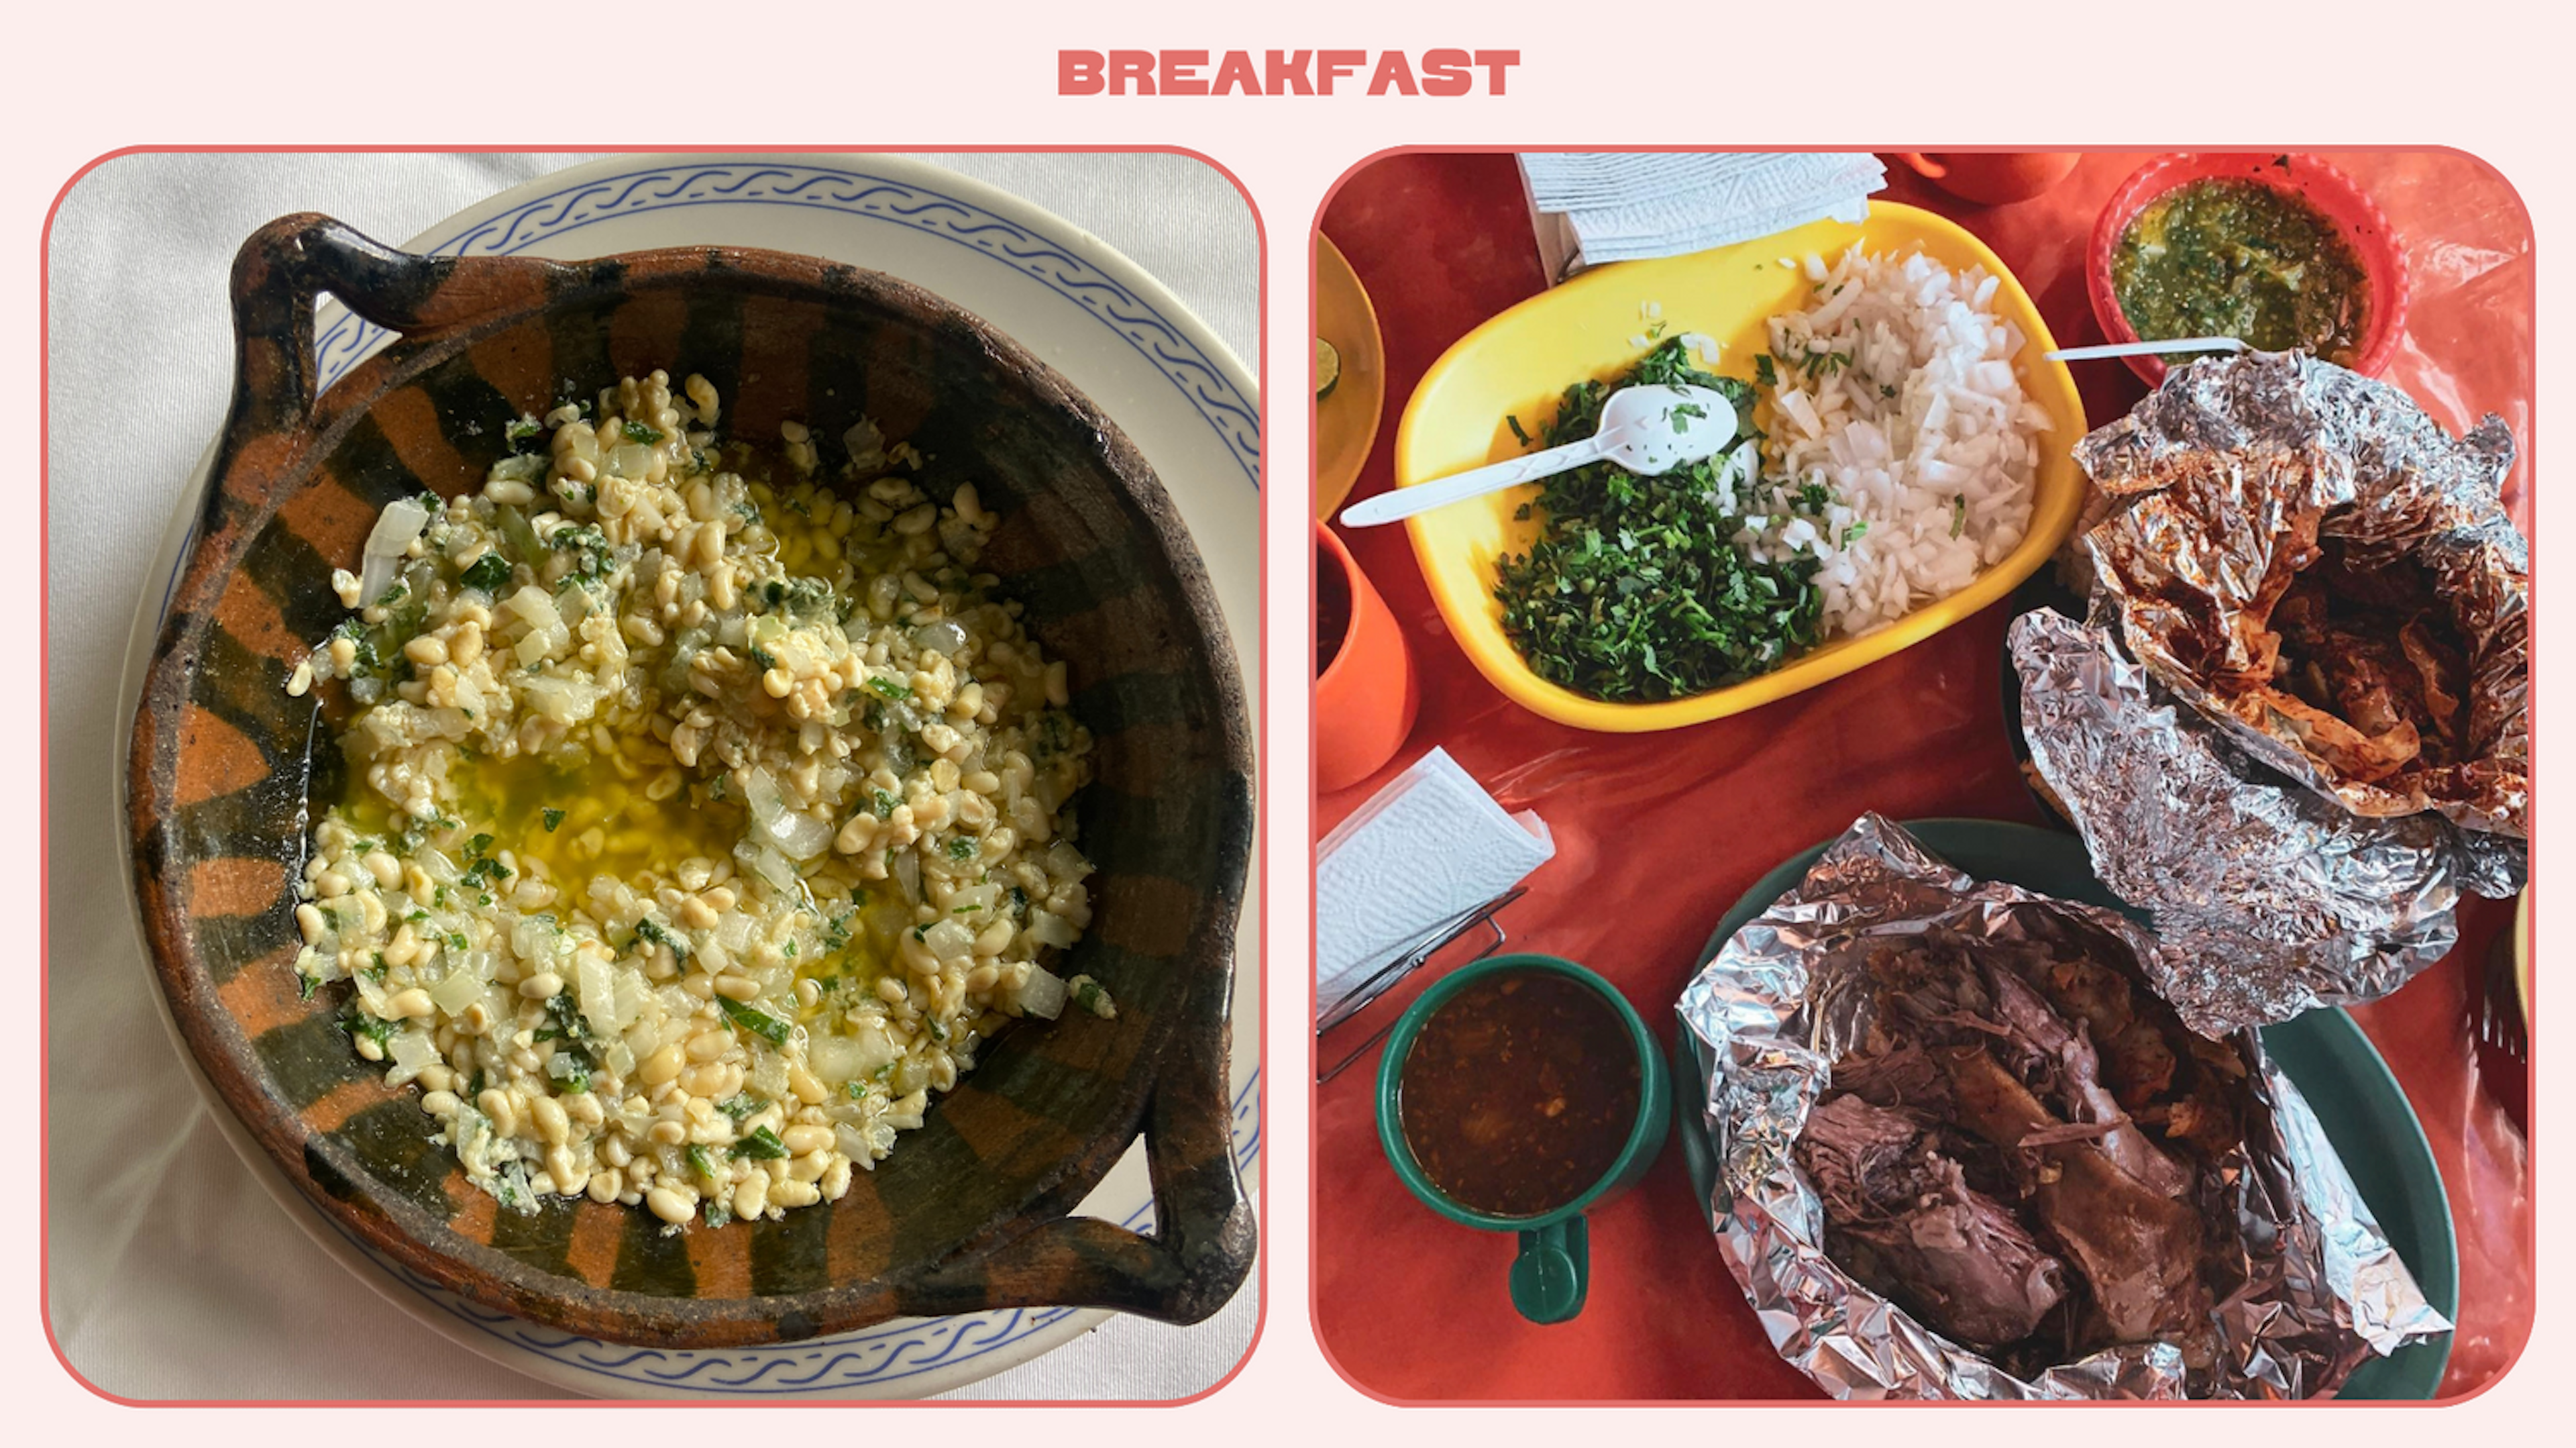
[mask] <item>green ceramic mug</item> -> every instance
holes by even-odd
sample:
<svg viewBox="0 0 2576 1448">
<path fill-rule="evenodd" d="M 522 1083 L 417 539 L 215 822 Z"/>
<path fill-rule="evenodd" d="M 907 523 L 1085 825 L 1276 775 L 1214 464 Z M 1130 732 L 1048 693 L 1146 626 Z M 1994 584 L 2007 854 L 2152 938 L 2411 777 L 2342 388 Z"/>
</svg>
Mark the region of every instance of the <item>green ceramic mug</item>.
<svg viewBox="0 0 2576 1448">
<path fill-rule="evenodd" d="M 1386 1043 L 1379 1073 L 1376 1116 L 1383 1150 L 1400 1178 L 1415 1196 L 1438 1214 L 1468 1227 L 1519 1234 L 1519 1248 L 1509 1278 L 1512 1303 L 1526 1318 L 1541 1324 L 1564 1322 L 1581 1312 L 1588 1285 L 1588 1235 L 1584 1212 L 1636 1183 L 1654 1162 L 1668 1133 L 1672 1111 L 1667 1068 L 1656 1040 L 1632 1006 L 1601 976 L 1569 961 L 1539 953 L 1491 956 L 1453 971 L 1426 990 L 1400 1017 Z M 1490 976 L 1514 971 L 1547 972 L 1578 981 L 1606 1001 L 1624 1024 L 1636 1054 L 1639 1088 L 1638 1107 L 1622 1150 L 1600 1178 L 1565 1204 L 1535 1216 L 1507 1217 L 1480 1212 L 1453 1200 L 1431 1181 L 1404 1135 L 1400 1113 L 1400 1084 L 1403 1065 L 1422 1027 L 1436 1011 L 1471 985 Z"/>
</svg>

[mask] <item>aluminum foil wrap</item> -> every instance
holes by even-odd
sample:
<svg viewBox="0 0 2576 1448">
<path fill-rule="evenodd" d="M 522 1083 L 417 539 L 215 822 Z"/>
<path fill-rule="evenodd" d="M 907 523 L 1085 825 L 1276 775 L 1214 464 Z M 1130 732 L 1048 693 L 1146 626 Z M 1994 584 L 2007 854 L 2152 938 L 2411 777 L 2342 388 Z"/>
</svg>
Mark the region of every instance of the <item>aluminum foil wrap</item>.
<svg viewBox="0 0 2576 1448">
<path fill-rule="evenodd" d="M 2120 1345 L 2022 1377 L 1947 1339 L 1841 1269 L 1824 1251 L 1825 1208 L 1793 1154 L 1810 1112 L 1830 1085 L 1831 1065 L 1865 1029 L 1871 1005 L 1860 968 L 1864 943 L 1941 927 L 2001 942 L 2075 933 L 2152 958 L 2161 947 L 2123 915 L 1993 882 L 1977 882 L 1937 859 L 1898 826 L 1870 814 L 1831 846 L 1801 884 L 1729 939 L 1683 993 L 1677 1011 L 1694 1038 L 1707 1088 L 1703 1109 L 1719 1166 L 1711 1210 L 1721 1251 L 1779 1352 L 1837 1399 L 2309 1398 L 2329 1393 L 2366 1357 L 2448 1329 L 2388 1244 L 2300 1093 L 2269 1061 L 2251 1030 L 2232 1039 L 2252 1068 L 2245 1144 L 2204 1174 L 2205 1190 L 2224 1193 L 2239 1230 L 2213 1257 L 2229 1280 L 2214 1284 L 2215 1361 L 2192 1367 L 2172 1342 Z"/>
<path fill-rule="evenodd" d="M 2514 445 L 2496 418 L 2454 440 L 2396 388 L 2297 354 L 2247 354 L 2184 366 L 2128 416 L 2087 436 L 2074 450 L 2110 510 L 2080 537 L 2093 595 L 2087 624 L 2040 612 L 2015 621 L 2010 634 L 2032 763 L 2088 843 L 2098 873 L 2121 898 L 2149 912 L 2170 951 L 2156 986 L 2195 1029 L 2210 1035 L 2387 994 L 2452 949 L 2459 892 L 2509 896 L 2525 879 L 2529 797 L 2528 550 L 2499 501 Z M 2254 702 L 2228 676 L 2285 581 L 2302 523 L 2364 565 L 2411 556 L 2450 602 L 2467 651 L 2468 764 L 2408 769 L 2375 782 L 2349 776 L 2303 741 L 2300 722 Z"/>
</svg>

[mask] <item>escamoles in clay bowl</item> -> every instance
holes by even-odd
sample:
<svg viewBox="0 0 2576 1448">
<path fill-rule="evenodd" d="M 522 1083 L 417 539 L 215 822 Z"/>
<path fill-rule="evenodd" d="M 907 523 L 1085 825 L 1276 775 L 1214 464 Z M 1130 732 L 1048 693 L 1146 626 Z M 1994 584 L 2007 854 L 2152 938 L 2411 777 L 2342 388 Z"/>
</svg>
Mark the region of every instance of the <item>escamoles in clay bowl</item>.
<svg viewBox="0 0 2576 1448">
<path fill-rule="evenodd" d="M 412 257 L 309 214 L 262 228 L 236 261 L 237 383 L 208 494 L 135 719 L 126 792 L 137 892 L 156 971 L 191 1052 L 283 1173 L 338 1226 L 454 1292 L 513 1314 L 602 1339 L 685 1348 L 792 1340 L 895 1317 L 1062 1303 L 1196 1322 L 1229 1298 L 1248 1271 L 1254 1232 L 1229 1156 L 1224 1085 L 1234 932 L 1251 840 L 1251 746 L 1242 686 L 1200 559 L 1142 456 L 1062 378 L 974 317 L 892 277 L 810 258 L 735 248 L 669 249 L 578 263 Z M 324 290 L 401 340 L 316 397 L 312 299 Z M 1154 1236 L 1067 1215 L 1142 1131 L 1157 1192 Z"/>
</svg>

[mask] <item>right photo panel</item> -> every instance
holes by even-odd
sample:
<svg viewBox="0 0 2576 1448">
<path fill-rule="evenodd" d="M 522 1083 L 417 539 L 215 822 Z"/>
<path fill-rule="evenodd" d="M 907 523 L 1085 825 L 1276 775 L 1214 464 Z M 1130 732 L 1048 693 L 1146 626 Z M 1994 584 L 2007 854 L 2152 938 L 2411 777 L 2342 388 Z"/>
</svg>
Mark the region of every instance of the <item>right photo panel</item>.
<svg viewBox="0 0 2576 1448">
<path fill-rule="evenodd" d="M 1316 218 L 1313 260 L 1314 1331 L 1353 1386 L 1392 1402 L 1951 1399 L 2446 1399 L 2483 1390 L 2519 1356 L 2534 1317 L 2528 932 L 2533 236 L 2507 179 L 2462 151 L 1600 153 L 1536 149 L 1386 152 L 1347 172 Z"/>
</svg>

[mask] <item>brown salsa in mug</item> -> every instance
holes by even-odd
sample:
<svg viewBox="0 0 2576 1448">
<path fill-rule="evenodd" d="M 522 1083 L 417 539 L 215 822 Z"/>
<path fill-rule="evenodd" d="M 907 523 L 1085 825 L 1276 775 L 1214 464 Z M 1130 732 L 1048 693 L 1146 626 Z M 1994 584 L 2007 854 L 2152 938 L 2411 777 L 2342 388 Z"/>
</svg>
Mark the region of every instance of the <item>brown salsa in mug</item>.
<svg viewBox="0 0 2576 1448">
<path fill-rule="evenodd" d="M 1535 1217 L 1571 1203 L 1606 1176 L 1620 1160 L 1638 1116 L 1642 1084 L 1637 1048 L 1620 1010 L 1582 981 L 1547 970 L 1506 970 L 1482 977 L 1442 1004 L 1424 1021 L 1399 1069 L 1398 1113 L 1405 1142 L 1432 1183 L 1460 1206 L 1494 1217 Z"/>
</svg>

